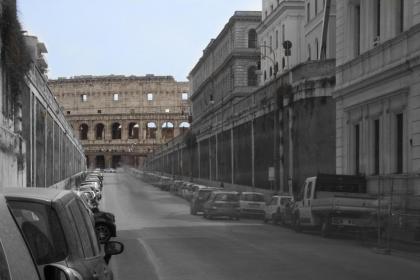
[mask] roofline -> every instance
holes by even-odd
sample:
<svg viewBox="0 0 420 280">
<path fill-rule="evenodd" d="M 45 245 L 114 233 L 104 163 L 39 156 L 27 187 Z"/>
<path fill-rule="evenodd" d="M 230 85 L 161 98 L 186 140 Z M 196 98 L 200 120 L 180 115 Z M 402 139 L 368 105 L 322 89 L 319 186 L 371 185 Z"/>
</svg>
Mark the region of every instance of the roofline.
<svg viewBox="0 0 420 280">
<path fill-rule="evenodd" d="M 211 40 L 205 49 L 204 48 L 203 54 L 188 75 L 188 78 L 195 73 L 197 69 L 209 55 L 211 50 L 216 46 L 217 46 L 219 42 L 233 25 L 237 21 L 242 21 L 247 20 L 252 21 L 256 21 L 260 22 L 262 18 L 262 11 L 235 11 L 234 15 L 233 15 L 225 25 L 221 32 L 217 36 L 216 38 Z"/>
</svg>

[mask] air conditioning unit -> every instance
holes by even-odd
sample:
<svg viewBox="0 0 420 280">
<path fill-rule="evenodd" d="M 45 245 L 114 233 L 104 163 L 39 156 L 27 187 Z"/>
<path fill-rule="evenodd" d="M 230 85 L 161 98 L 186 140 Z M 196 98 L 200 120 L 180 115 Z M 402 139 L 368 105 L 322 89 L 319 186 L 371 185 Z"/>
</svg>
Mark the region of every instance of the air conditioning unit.
<svg viewBox="0 0 420 280">
<path fill-rule="evenodd" d="M 378 36 L 376 36 L 373 41 L 373 46 L 375 47 L 380 44 L 380 37 Z"/>
</svg>

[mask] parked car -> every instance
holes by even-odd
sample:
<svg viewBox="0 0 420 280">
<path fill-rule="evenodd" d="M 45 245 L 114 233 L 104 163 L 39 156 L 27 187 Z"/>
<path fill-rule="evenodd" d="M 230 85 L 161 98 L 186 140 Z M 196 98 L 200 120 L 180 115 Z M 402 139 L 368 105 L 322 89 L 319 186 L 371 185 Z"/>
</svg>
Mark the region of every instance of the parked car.
<svg viewBox="0 0 420 280">
<path fill-rule="evenodd" d="M 16 279 L 35 280 L 39 280 L 43 279 L 48 280 L 75 279 L 78 277 L 82 279 L 80 275 L 77 271 L 67 267 L 65 267 L 61 264 L 52 262 L 44 265 L 44 270 L 39 270 L 30 252 L 30 249 L 24 239 L 19 228 L 6 204 L 6 200 L 3 194 L 0 194 L 0 279 L 5 280 Z"/>
<path fill-rule="evenodd" d="M 216 190 L 216 188 L 213 188 L 208 187 L 204 188 L 200 188 L 196 190 L 193 194 L 190 204 L 190 214 L 195 215 L 199 212 L 203 212 L 204 208 L 204 204 L 208 199 L 210 196 L 212 192 Z"/>
<path fill-rule="evenodd" d="M 90 200 L 88 196 L 89 192 L 78 191 L 76 192 L 81 198 L 84 203 L 86 208 L 93 219 L 93 223 L 95 228 L 96 233 L 100 243 L 105 243 L 109 241 L 112 237 L 116 237 L 116 229 L 115 218 L 114 214 L 109 212 L 105 212 L 100 210 L 97 203 L 96 204 Z"/>
<path fill-rule="evenodd" d="M 213 191 L 210 196 L 208 200 L 205 202 L 204 206 L 203 217 L 210 219 L 214 217 L 228 217 L 232 219 L 240 220 L 240 215 L 239 196 L 238 192 L 226 191 Z"/>
<path fill-rule="evenodd" d="M 265 206 L 264 217 L 264 222 L 272 221 L 273 224 L 281 223 L 284 224 L 289 224 L 291 221 L 291 216 L 293 208 L 293 197 L 289 195 L 274 195 L 271 199 Z"/>
<path fill-rule="evenodd" d="M 240 208 L 241 216 L 256 216 L 260 218 L 264 216 L 265 204 L 265 198 L 263 194 L 262 193 L 254 192 L 244 192 L 239 195 Z"/>
<path fill-rule="evenodd" d="M 81 199 L 74 192 L 52 189 L 22 188 L 9 188 L 4 190 L 4 198 L 11 211 L 1 210 L 3 216 L 5 211 L 12 214 L 31 252 L 39 275 L 46 273 L 45 279 L 113 279 L 113 273 L 107 265 L 111 256 L 119 254 L 124 250 L 123 243 L 111 241 L 104 244 L 105 252 L 102 251 L 98 241 L 90 218 Z M 21 251 L 14 247 L 14 252 L 18 252 L 20 270 L 27 269 L 22 256 L 27 250 Z M 8 260 L 12 260 L 14 256 L 9 247 Z M 31 277 L 16 277 L 13 279 L 35 279 Z M 61 272 L 61 278 L 55 278 L 56 275 L 60 276 Z M 15 241 L 18 239 L 8 238 Z"/>
<path fill-rule="evenodd" d="M 81 190 L 91 190 L 95 192 L 96 197 L 100 200 L 102 196 L 102 193 L 99 184 L 96 182 L 83 182 L 78 189 Z"/>
<path fill-rule="evenodd" d="M 182 197 L 188 201 L 190 201 L 192 197 L 194 184 L 195 183 L 185 182 L 182 188 Z"/>
<path fill-rule="evenodd" d="M 103 188 L 103 181 L 99 179 L 100 178 L 95 175 L 89 175 L 85 178 L 84 182 L 88 183 L 91 182 L 95 182 L 99 184 L 100 190 L 104 189 Z"/>
</svg>

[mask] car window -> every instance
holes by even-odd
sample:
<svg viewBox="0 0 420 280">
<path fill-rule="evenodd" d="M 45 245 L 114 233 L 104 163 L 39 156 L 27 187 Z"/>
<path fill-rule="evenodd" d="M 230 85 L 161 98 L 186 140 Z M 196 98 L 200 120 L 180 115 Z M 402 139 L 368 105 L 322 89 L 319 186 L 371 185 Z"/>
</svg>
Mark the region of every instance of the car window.
<svg viewBox="0 0 420 280">
<path fill-rule="evenodd" d="M 11 279 L 8 264 L 5 255 L 2 243 L 0 242 L 0 279 L 3 280 L 9 280 Z"/>
<path fill-rule="evenodd" d="M 306 198 L 309 199 L 311 198 L 312 188 L 312 184 L 313 186 L 312 182 L 309 182 L 308 185 L 307 189 Z"/>
<path fill-rule="evenodd" d="M 206 200 L 210 197 L 211 193 L 211 190 L 202 190 L 198 192 L 198 197 L 202 199 Z"/>
<path fill-rule="evenodd" d="M 99 255 L 100 251 L 100 248 L 98 239 L 93 226 L 92 223 L 91 219 L 88 213 L 88 211 L 81 211 L 87 231 L 88 231 L 88 235 L 90 239 L 92 246 L 95 255 Z M 80 209 L 86 209 L 86 208 L 81 200 L 77 200 L 77 201 L 79 205 Z"/>
<path fill-rule="evenodd" d="M 54 209 L 47 205 L 39 203 L 10 201 L 9 205 L 14 216 L 28 244 L 36 262 L 39 265 L 61 261 L 67 257 L 67 245 L 65 240 L 65 236 L 58 217 Z"/>
<path fill-rule="evenodd" d="M 82 212 L 79 207 L 75 199 L 69 204 L 69 208 L 75 222 L 76 228 L 80 239 L 84 254 L 86 258 L 90 258 L 94 257 L 94 250 L 88 234 L 89 234 L 85 224 Z"/>
<path fill-rule="evenodd" d="M 278 198 L 277 197 L 273 197 L 275 198 L 272 198 L 272 200 L 270 204 L 271 205 L 277 205 Z"/>
<path fill-rule="evenodd" d="M 218 193 L 220 194 L 216 194 L 215 200 L 218 201 L 238 201 L 239 199 L 238 195 L 229 193 Z"/>
</svg>

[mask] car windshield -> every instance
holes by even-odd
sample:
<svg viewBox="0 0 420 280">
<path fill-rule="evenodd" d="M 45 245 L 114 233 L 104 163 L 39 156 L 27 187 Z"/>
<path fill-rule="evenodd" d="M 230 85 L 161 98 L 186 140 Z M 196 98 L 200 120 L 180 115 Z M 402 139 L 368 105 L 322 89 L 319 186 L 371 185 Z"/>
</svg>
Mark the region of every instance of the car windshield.
<svg viewBox="0 0 420 280">
<path fill-rule="evenodd" d="M 215 195 L 215 201 L 225 201 L 234 202 L 239 200 L 239 198 L 237 194 L 227 193 L 219 193 Z"/>
<path fill-rule="evenodd" d="M 208 199 L 212 191 L 210 190 L 200 190 L 198 193 L 198 197 L 201 199 Z"/>
<path fill-rule="evenodd" d="M 241 200 L 246 201 L 260 202 L 264 202 L 265 200 L 264 196 L 260 194 L 244 194 L 241 196 Z"/>
<path fill-rule="evenodd" d="M 55 210 L 47 205 L 39 203 L 26 202 L 10 201 L 9 205 L 16 220 L 28 244 L 37 264 L 41 265 L 44 264 L 57 262 L 63 260 L 67 255 L 67 248 L 64 233 L 56 213 Z"/>
</svg>

